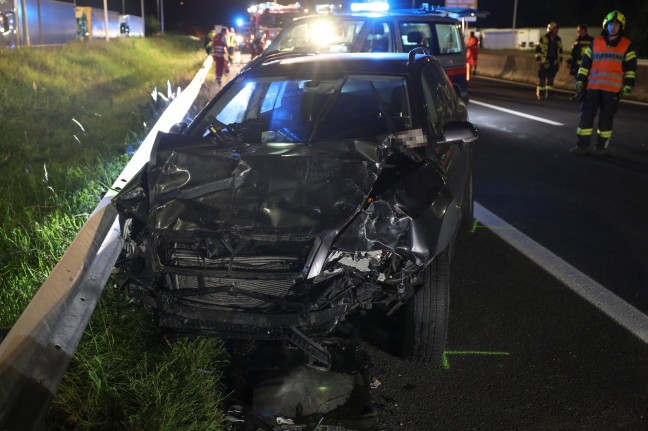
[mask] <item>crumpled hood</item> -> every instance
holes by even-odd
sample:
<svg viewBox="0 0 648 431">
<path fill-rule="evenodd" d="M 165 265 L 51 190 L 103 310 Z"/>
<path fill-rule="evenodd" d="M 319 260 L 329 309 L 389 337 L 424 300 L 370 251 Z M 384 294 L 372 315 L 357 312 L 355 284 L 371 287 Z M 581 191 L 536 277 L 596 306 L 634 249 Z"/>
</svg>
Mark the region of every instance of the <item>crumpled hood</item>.
<svg viewBox="0 0 648 431">
<path fill-rule="evenodd" d="M 190 231 L 244 231 L 257 234 L 319 235 L 326 231 L 339 232 L 361 208 L 380 172 L 384 156 L 379 145 L 362 141 L 338 141 L 311 145 L 295 144 L 267 144 L 247 147 L 215 144 L 195 137 L 160 133 L 148 165 L 149 227 L 155 230 Z"/>
</svg>

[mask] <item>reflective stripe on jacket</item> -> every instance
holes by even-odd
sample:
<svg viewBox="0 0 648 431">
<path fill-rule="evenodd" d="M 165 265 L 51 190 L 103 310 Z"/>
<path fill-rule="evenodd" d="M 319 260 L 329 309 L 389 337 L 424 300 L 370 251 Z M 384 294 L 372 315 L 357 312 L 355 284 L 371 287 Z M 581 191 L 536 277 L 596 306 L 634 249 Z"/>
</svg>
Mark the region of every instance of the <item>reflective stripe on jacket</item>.
<svg viewBox="0 0 648 431">
<path fill-rule="evenodd" d="M 595 38 L 592 50 L 592 65 L 589 71 L 589 79 L 587 88 L 612 92 L 618 92 L 622 90 L 624 73 L 623 67 L 624 57 L 626 52 L 630 45 L 630 40 L 623 36 L 617 46 L 608 46 L 605 39 L 600 36 Z"/>
<path fill-rule="evenodd" d="M 536 46 L 535 51 L 535 59 L 540 61 L 542 63 L 547 63 L 548 61 L 557 62 L 561 62 L 563 49 L 562 48 L 562 41 L 560 37 L 556 35 L 555 38 L 551 33 L 547 33 L 540 38 L 539 42 Z M 551 52 L 550 51 L 554 51 L 553 53 L 556 57 L 547 59 Z"/>
<path fill-rule="evenodd" d="M 222 34 L 217 34 L 212 40 L 212 49 L 211 54 L 216 57 L 224 57 L 226 52 L 227 45 Z"/>
<path fill-rule="evenodd" d="M 594 39 L 592 36 L 585 34 L 587 35 L 577 37 L 573 44 L 572 49 L 567 61 L 570 65 L 570 69 L 576 74 L 580 66 L 585 53 L 588 48 L 591 48 Z"/>
</svg>

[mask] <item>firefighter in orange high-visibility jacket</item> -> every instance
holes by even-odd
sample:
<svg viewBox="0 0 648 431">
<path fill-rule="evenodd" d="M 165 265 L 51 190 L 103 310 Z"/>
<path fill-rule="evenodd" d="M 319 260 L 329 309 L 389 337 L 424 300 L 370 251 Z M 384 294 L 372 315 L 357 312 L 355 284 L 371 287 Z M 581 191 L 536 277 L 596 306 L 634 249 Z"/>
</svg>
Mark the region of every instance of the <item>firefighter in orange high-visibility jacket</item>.
<svg viewBox="0 0 648 431">
<path fill-rule="evenodd" d="M 626 24 L 625 16 L 620 12 L 616 10 L 609 13 L 603 21 L 603 31 L 601 35 L 595 38 L 591 48 L 586 50 L 578 74 L 575 88 L 576 92 L 585 92 L 582 99 L 579 124 L 577 130 L 578 141 L 576 146 L 570 150 L 572 154 L 579 155 L 591 154 L 596 155 L 604 155 L 609 145 L 613 128 L 613 118 L 619 106 L 619 100 L 621 96 L 629 96 L 635 83 L 637 63 L 637 57 L 630 40 L 623 35 Z M 597 141 L 594 148 L 590 149 L 591 135 L 598 110 L 598 119 Z"/>
<path fill-rule="evenodd" d="M 479 48 L 479 39 L 476 37 L 474 32 L 470 32 L 470 37 L 467 39 L 466 44 L 467 63 L 470 68 L 469 70 L 471 75 L 475 74 L 477 65 Z"/>
</svg>

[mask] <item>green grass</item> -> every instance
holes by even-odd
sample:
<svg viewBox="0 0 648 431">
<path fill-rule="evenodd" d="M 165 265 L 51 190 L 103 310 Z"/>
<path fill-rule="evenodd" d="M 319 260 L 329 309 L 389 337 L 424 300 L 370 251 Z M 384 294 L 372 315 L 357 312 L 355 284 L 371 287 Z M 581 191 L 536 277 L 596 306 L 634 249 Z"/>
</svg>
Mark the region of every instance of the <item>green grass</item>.
<svg viewBox="0 0 648 431">
<path fill-rule="evenodd" d="M 76 43 L 44 49 L 19 49 L 0 53 L 0 194 L 0 305 L 3 311 L 0 317 L 0 327 L 11 326 L 84 221 L 84 216 L 96 206 L 107 184 L 111 184 L 125 161 L 123 156 L 127 148 L 137 143 L 145 132 L 143 124 L 154 120 L 148 94 L 154 87 L 165 88 L 167 79 L 179 84 L 188 82 L 205 58 L 199 43 L 183 37 L 121 39 L 107 42 Z"/>
<path fill-rule="evenodd" d="M 220 430 L 223 418 L 220 407 L 221 398 L 216 389 L 220 376 L 219 370 L 222 347 L 219 340 L 206 338 L 198 339 L 169 339 L 161 336 L 149 316 L 127 301 L 122 292 L 113 288 L 108 288 L 94 313 L 84 336 L 88 338 L 80 345 L 76 359 L 65 376 L 48 420 L 49 429 L 80 430 L 202 431 Z"/>
<path fill-rule="evenodd" d="M 0 57 L 0 202 L 0 329 L 13 325 L 101 198 L 128 161 L 127 148 L 137 146 L 147 132 L 146 124 L 154 124 L 156 113 L 149 96 L 154 87 L 165 88 L 169 79 L 175 86 L 184 86 L 193 76 L 206 58 L 200 42 L 184 37 L 153 37 L 77 43 L 56 47 L 2 51 Z M 220 342 L 210 339 L 164 338 L 158 331 L 147 312 L 130 304 L 122 291 L 107 287 L 85 332 L 48 417 L 48 430 L 109 430 L 212 430 L 221 429 L 220 396 L 215 388 L 223 355 Z"/>
</svg>

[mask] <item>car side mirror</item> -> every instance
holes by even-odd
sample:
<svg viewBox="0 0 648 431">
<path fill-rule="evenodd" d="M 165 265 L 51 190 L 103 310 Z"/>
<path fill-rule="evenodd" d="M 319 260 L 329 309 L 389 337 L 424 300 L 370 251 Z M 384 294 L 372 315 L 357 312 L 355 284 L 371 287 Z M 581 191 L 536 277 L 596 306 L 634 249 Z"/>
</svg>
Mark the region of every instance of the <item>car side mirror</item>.
<svg viewBox="0 0 648 431">
<path fill-rule="evenodd" d="M 188 127 L 188 124 L 184 122 L 179 122 L 181 123 L 177 123 L 170 127 L 169 132 L 170 133 L 178 134 L 182 134 L 184 130 Z"/>
<path fill-rule="evenodd" d="M 477 140 L 479 136 L 477 129 L 472 123 L 465 121 L 452 121 L 445 124 L 443 130 L 443 140 L 438 143 L 451 143 L 458 142 L 462 144 L 472 142 Z"/>
</svg>

